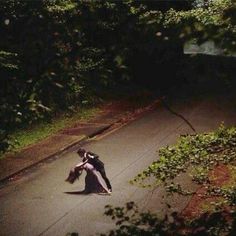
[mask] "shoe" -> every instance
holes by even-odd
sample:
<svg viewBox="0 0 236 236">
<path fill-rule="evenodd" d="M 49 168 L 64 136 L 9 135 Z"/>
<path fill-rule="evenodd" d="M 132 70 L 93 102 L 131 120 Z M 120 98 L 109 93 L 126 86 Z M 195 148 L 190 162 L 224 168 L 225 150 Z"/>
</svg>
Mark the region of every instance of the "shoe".
<svg viewBox="0 0 236 236">
<path fill-rule="evenodd" d="M 109 192 L 101 192 L 96 194 L 100 195 L 111 195 L 111 193 Z"/>
<path fill-rule="evenodd" d="M 109 192 L 112 193 L 112 189 L 108 189 Z"/>
</svg>

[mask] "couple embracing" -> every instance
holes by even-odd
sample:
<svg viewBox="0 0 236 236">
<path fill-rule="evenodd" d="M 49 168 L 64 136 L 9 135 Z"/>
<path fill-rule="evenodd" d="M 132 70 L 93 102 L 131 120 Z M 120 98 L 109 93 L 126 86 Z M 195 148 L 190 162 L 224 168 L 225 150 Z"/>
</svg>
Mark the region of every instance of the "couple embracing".
<svg viewBox="0 0 236 236">
<path fill-rule="evenodd" d="M 83 192 L 81 192 L 86 194 L 91 193 L 102 193 L 111 194 L 112 190 L 112 188 L 109 179 L 107 178 L 104 166 L 104 163 L 100 160 L 98 155 L 94 153 L 90 152 L 86 152 L 86 150 L 81 148 L 76 153 L 82 158 L 82 162 L 78 164 L 70 171 L 69 175 L 66 180 L 67 181 L 72 184 L 75 180 L 77 177 L 78 179 L 81 174 L 83 170 L 85 170 L 87 174 L 86 173 L 85 182 L 85 188 Z M 104 180 L 106 184 L 106 186 L 105 187 Z"/>
</svg>

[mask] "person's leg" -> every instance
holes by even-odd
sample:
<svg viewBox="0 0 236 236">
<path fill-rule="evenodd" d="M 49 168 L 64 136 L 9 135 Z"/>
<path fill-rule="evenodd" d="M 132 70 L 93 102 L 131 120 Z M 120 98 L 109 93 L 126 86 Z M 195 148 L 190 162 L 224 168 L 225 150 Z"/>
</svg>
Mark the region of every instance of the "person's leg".
<svg viewBox="0 0 236 236">
<path fill-rule="evenodd" d="M 112 188 L 109 180 L 106 175 L 105 170 L 106 169 L 103 169 L 99 170 L 99 171 L 107 186 L 110 191 L 112 191 Z"/>
</svg>

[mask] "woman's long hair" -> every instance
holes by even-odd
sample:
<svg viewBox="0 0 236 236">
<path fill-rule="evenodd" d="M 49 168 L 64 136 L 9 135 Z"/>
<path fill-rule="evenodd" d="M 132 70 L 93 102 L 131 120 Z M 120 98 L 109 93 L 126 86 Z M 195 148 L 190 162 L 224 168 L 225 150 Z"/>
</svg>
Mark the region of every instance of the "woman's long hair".
<svg viewBox="0 0 236 236">
<path fill-rule="evenodd" d="M 74 183 L 76 179 L 80 179 L 79 178 L 82 173 L 82 170 L 78 168 L 74 168 L 74 170 L 71 170 L 66 180 L 64 180 L 72 184 Z"/>
</svg>

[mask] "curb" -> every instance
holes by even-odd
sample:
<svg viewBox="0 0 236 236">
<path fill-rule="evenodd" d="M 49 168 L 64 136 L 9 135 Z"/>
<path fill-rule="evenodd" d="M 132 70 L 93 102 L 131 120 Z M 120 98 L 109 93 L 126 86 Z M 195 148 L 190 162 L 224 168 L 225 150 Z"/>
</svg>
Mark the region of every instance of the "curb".
<svg viewBox="0 0 236 236">
<path fill-rule="evenodd" d="M 49 155 L 42 159 L 26 166 L 27 167 L 24 167 L 0 179 L 0 185 L 4 184 L 10 181 L 14 181 L 14 177 L 18 176 L 19 175 L 29 169 L 36 166 L 41 163 L 47 160 L 48 160 L 53 157 L 59 155 L 68 149 L 81 142 L 84 142 L 87 138 L 85 135 L 83 138 L 68 145 L 54 153 Z"/>
<path fill-rule="evenodd" d="M 83 135 L 80 139 L 73 142 L 67 145 L 55 152 L 41 159 L 18 170 L 14 171 L 11 174 L 7 175 L 0 179 L 0 187 L 5 184 L 11 181 L 13 181 L 18 178 L 16 177 L 23 173 L 27 170 L 38 165 L 39 164 L 44 162 L 63 153 L 64 152 L 73 147 L 80 144 L 82 145 L 87 141 L 92 138 L 103 133 L 113 127 L 115 131 L 117 129 L 117 125 L 118 123 L 118 127 L 122 127 L 133 121 L 137 119 L 143 115 L 147 112 L 152 111 L 156 106 L 160 104 L 160 100 L 156 99 L 150 104 L 145 107 L 141 108 L 138 108 L 133 111 L 128 113 L 128 115 L 133 114 L 132 118 L 125 119 L 127 118 L 127 114 L 124 114 L 124 117 L 116 119 L 116 120 L 104 127 L 98 128 L 94 130 L 94 131 L 87 135 Z"/>
</svg>

